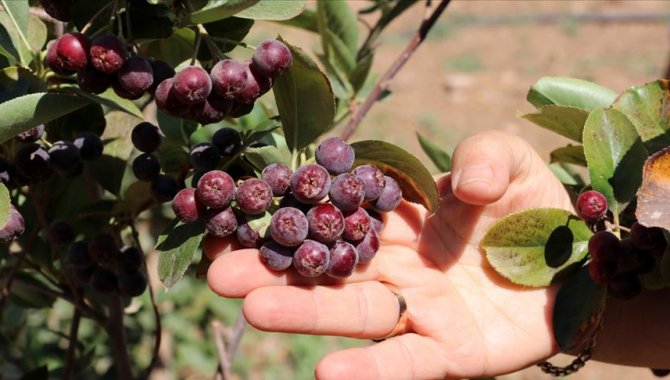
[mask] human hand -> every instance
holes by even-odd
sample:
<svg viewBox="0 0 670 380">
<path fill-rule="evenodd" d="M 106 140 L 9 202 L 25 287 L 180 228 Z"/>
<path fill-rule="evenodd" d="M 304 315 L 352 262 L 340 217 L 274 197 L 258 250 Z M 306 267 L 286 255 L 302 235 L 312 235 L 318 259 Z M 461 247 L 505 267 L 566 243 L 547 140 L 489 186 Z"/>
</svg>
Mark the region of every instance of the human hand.
<svg viewBox="0 0 670 380">
<path fill-rule="evenodd" d="M 556 287 L 532 289 L 515 286 L 499 276 L 488 264 L 479 247 L 480 240 L 493 222 L 513 212 L 534 207 L 573 208 L 563 187 L 529 145 L 519 138 L 499 132 L 487 132 L 465 140 L 458 145 L 453 157 L 453 173 L 436 179 L 441 199 L 439 211 L 429 216 L 423 208 L 405 202 L 386 217 L 379 253 L 370 263 L 357 269 L 352 276 L 344 280 L 326 278 L 306 279 L 290 272 L 278 273 L 267 269 L 259 259 L 256 250 L 243 249 L 221 254 L 231 249 L 225 240 L 207 238 L 205 252 L 211 257 L 219 256 L 208 270 L 208 283 L 212 290 L 225 297 L 245 297 L 243 312 L 249 323 L 261 330 L 313 334 L 332 335 L 370 339 L 388 335 L 398 323 L 399 304 L 391 289 L 402 295 L 407 303 L 407 324 L 399 335 L 364 348 L 353 348 L 332 353 L 321 360 L 316 369 L 318 379 L 421 379 L 475 377 L 508 373 L 533 364 L 557 352 L 550 324 Z"/>
</svg>

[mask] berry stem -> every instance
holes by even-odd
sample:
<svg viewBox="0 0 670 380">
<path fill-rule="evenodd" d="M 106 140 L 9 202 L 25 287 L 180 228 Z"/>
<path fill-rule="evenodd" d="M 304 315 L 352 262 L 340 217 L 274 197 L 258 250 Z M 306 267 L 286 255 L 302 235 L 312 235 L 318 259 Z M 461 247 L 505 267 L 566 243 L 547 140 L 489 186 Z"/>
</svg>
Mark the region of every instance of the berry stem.
<svg viewBox="0 0 670 380">
<path fill-rule="evenodd" d="M 363 104 L 351 118 L 345 128 L 341 135 L 342 140 L 348 140 L 358 127 L 364 117 L 381 95 L 388 87 L 389 83 L 409 59 L 424 40 L 431 29 L 439 17 L 447 7 L 451 0 L 442 0 L 435 8 L 431 10 L 431 1 L 426 1 L 426 14 L 422 22 L 414 36 L 400 55 L 391 66 L 378 81 L 373 90 L 366 99 Z"/>
<path fill-rule="evenodd" d="M 82 34 L 86 34 L 86 32 L 90 29 L 93 24 L 93 22 L 111 6 L 115 4 L 115 2 L 110 2 L 102 7 L 99 11 L 94 14 L 91 18 L 84 26 L 80 31 Z"/>
<path fill-rule="evenodd" d="M 76 307 L 74 307 L 73 315 L 70 327 L 70 330 L 68 340 L 68 347 L 66 355 L 66 361 L 64 369 L 63 378 L 66 380 L 72 379 L 75 371 L 75 362 L 76 346 L 78 342 L 78 336 L 79 328 L 81 317 L 81 311 Z"/>
<path fill-rule="evenodd" d="M 256 50 L 256 46 L 241 41 L 233 40 L 228 38 L 215 36 L 210 36 L 211 39 L 217 41 L 226 43 L 230 43 L 246 48 L 254 50 Z"/>
<path fill-rule="evenodd" d="M 133 42 L 133 38 L 131 22 L 129 12 L 129 1 L 125 0 L 125 20 L 124 20 L 126 25 L 127 39 L 132 45 Z"/>
<path fill-rule="evenodd" d="M 202 38 L 202 35 L 199 28 L 195 28 L 196 36 L 194 51 L 191 60 L 190 64 L 192 67 L 195 63 L 199 51 Z"/>
<path fill-rule="evenodd" d="M 126 342 L 125 331 L 123 323 L 124 314 L 119 295 L 113 294 L 108 297 L 109 316 L 106 326 L 106 330 L 110 338 L 112 353 L 116 366 L 118 378 L 129 379 L 134 379 L 130 364 Z"/>
</svg>

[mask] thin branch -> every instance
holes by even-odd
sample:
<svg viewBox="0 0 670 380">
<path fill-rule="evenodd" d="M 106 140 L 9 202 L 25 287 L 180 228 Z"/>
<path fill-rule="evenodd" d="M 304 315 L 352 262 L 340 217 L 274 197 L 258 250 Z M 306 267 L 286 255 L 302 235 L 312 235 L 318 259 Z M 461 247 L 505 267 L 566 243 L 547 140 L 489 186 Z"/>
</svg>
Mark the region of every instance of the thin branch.
<svg viewBox="0 0 670 380">
<path fill-rule="evenodd" d="M 78 341 L 78 334 L 80 321 L 81 317 L 81 310 L 75 307 L 70 328 L 68 348 L 66 356 L 66 360 L 64 372 L 63 377 L 66 380 L 72 379 L 74 375 L 75 369 L 75 360 L 76 348 Z"/>
<path fill-rule="evenodd" d="M 213 320 L 211 324 L 213 331 L 213 337 L 219 361 L 219 375 L 222 380 L 228 380 L 231 378 L 230 374 L 230 370 L 231 364 L 228 358 L 228 354 L 225 343 L 224 338 L 224 329 L 221 323 L 217 320 Z"/>
<path fill-rule="evenodd" d="M 379 80 L 363 104 L 351 118 L 345 128 L 341 135 L 343 140 L 348 140 L 358 127 L 364 117 L 381 95 L 388 87 L 389 83 L 409 59 L 422 42 L 424 41 L 428 33 L 451 0 L 442 0 L 432 11 L 428 11 L 430 8 L 430 1 L 427 1 L 427 13 L 418 30 L 401 54 Z"/>
<path fill-rule="evenodd" d="M 94 21 L 101 15 L 111 6 L 115 4 L 115 2 L 110 2 L 99 9 L 84 26 L 81 30 L 80 32 L 82 33 L 86 33 L 90 28 L 93 24 Z"/>
<path fill-rule="evenodd" d="M 247 323 L 240 308 L 235 326 L 231 332 L 229 333 L 227 341 L 228 341 L 228 349 L 227 354 L 229 363 L 232 363 L 235 355 L 238 349 L 247 324 Z"/>
<path fill-rule="evenodd" d="M 111 341 L 111 347 L 118 378 L 130 380 L 134 378 L 131 367 L 127 348 L 125 331 L 123 322 L 124 314 L 119 295 L 112 294 L 108 297 L 109 303 L 109 317 L 105 327 Z"/>
</svg>

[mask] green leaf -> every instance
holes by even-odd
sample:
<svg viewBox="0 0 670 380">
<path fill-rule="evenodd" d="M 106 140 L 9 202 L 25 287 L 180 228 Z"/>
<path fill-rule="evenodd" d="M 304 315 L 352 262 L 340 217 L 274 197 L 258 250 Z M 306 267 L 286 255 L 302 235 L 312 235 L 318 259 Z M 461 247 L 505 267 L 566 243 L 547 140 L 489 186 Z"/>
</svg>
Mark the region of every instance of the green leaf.
<svg viewBox="0 0 670 380">
<path fill-rule="evenodd" d="M 43 81 L 32 73 L 30 70 L 17 66 L 9 66 L 0 71 L 0 103 L 28 94 L 45 90 L 45 85 Z"/>
<path fill-rule="evenodd" d="M 299 28 L 310 32 L 319 33 L 317 22 L 317 14 L 315 10 L 311 9 L 305 8 L 303 12 L 296 16 L 288 20 L 278 21 L 283 25 Z"/>
<path fill-rule="evenodd" d="M 287 43 L 279 37 L 289 48 L 293 56 L 293 62 L 290 68 L 274 82 L 273 90 L 287 143 L 291 151 L 297 151 L 307 146 L 330 128 L 335 112 L 335 101 L 330 83 L 325 75 L 312 60 L 299 48 Z"/>
<path fill-rule="evenodd" d="M 305 8 L 306 0 L 260 0 L 254 5 L 236 14 L 236 17 L 258 20 L 269 20 L 278 21 L 290 19 L 300 14 Z"/>
<path fill-rule="evenodd" d="M 607 292 L 606 287 L 593 282 L 589 276 L 587 268 L 583 267 L 576 273 L 567 279 L 558 292 L 554 306 L 552 319 L 554 336 L 562 352 L 579 352 L 586 348 L 599 329 L 605 306 Z"/>
<path fill-rule="evenodd" d="M 321 37 L 323 50 L 331 63 L 337 67 L 348 76 L 354 69 L 356 65 L 356 58 L 358 42 L 358 28 L 356 16 L 352 10 L 348 3 L 340 1 L 321 1 L 317 3 L 317 24 Z"/>
<path fill-rule="evenodd" d="M 248 148 L 244 153 L 244 157 L 255 167 L 259 170 L 261 170 L 266 166 L 272 163 L 281 163 L 290 167 L 291 164 L 290 159 L 290 152 L 278 148 L 274 146 L 266 146 L 258 148 Z"/>
<path fill-rule="evenodd" d="M 198 125 L 197 123 L 193 121 L 175 117 L 166 114 L 159 110 L 157 113 L 157 118 L 159 126 L 161 130 L 167 139 L 171 139 L 176 141 L 180 141 L 184 143 L 188 143 L 190 135 L 197 129 Z"/>
<path fill-rule="evenodd" d="M 96 160 L 87 163 L 91 173 L 96 180 L 102 187 L 104 189 L 117 196 L 121 193 L 120 192 L 122 181 L 126 167 L 126 162 L 116 157 L 104 155 Z"/>
<path fill-rule="evenodd" d="M 491 226 L 482 240 L 481 245 L 485 251 L 489 262 L 499 274 L 517 284 L 538 287 L 549 285 L 556 274 L 569 266 L 582 260 L 587 255 L 587 244 L 592 233 L 586 224 L 566 210 L 547 208 L 531 209 L 508 215 Z M 548 266 L 545 260 L 545 247 L 550 236 L 560 226 L 567 226 L 573 234 L 572 253 L 569 259 L 559 267 L 555 268 Z"/>
<path fill-rule="evenodd" d="M 532 86 L 527 96 L 527 100 L 537 108 L 549 105 L 565 106 L 578 108 L 589 111 L 595 108 L 606 108 L 610 106 L 616 98 L 617 94 L 609 89 L 591 82 L 575 78 L 559 77 L 543 77 Z"/>
<path fill-rule="evenodd" d="M 202 24 L 216 21 L 224 19 L 237 14 L 238 17 L 241 17 L 238 13 L 243 10 L 248 8 L 258 3 L 260 0 L 210 0 L 205 7 L 190 14 L 190 18 L 189 20 L 190 24 Z M 250 18 L 248 17 L 243 17 L 244 18 Z"/>
<path fill-rule="evenodd" d="M 451 156 L 445 151 L 436 144 L 417 132 L 416 134 L 419 142 L 423 150 L 440 172 L 447 172 L 451 170 Z"/>
<path fill-rule="evenodd" d="M 101 135 L 104 131 L 106 127 L 106 121 L 102 106 L 95 103 L 91 103 L 74 111 L 49 122 L 46 124 L 47 132 L 52 141 L 63 140 L 73 141 L 80 132 L 91 132 L 97 135 Z"/>
<path fill-rule="evenodd" d="M 164 139 L 156 153 L 160 161 L 162 170 L 167 173 L 180 173 L 184 167 L 189 167 L 190 163 L 190 157 L 183 143 L 179 141 L 170 139 Z"/>
<path fill-rule="evenodd" d="M 592 187 L 607 197 L 609 208 L 613 213 L 618 214 L 622 211 L 635 194 L 641 182 L 643 165 L 647 156 L 647 152 L 640 138 L 632 124 L 624 114 L 614 109 L 609 110 L 595 109 L 590 114 L 585 125 L 583 139 L 584 151 L 588 166 Z"/>
<path fill-rule="evenodd" d="M 47 28 L 44 22 L 37 16 L 33 14 L 30 14 L 27 32 L 27 40 L 31 48 L 32 52 L 37 52 L 41 51 L 45 44 L 47 40 Z"/>
<path fill-rule="evenodd" d="M 552 163 L 547 166 L 553 173 L 564 185 L 577 187 L 577 191 L 585 186 L 585 183 L 580 174 L 572 168 L 565 164 L 559 163 Z"/>
<path fill-rule="evenodd" d="M 87 100 L 69 94 L 51 93 L 35 93 L 13 99 L 0 104 L 0 142 L 6 141 L 21 132 L 40 124 L 43 124 L 80 108 L 88 104 Z"/>
<path fill-rule="evenodd" d="M 366 140 L 351 144 L 355 152 L 355 159 L 354 166 L 365 164 L 374 164 L 383 172 L 397 181 L 403 192 L 403 198 L 409 201 L 421 204 L 431 213 L 435 212 L 439 205 L 439 196 L 435 182 L 431 174 L 419 160 L 411 154 L 399 147 L 387 142 L 374 140 Z"/>
<path fill-rule="evenodd" d="M 583 166 L 587 166 L 586 158 L 584 154 L 584 149 L 582 145 L 569 145 L 564 147 L 558 148 L 554 150 L 550 153 L 550 162 L 554 163 L 555 162 L 568 163 Z"/>
<path fill-rule="evenodd" d="M 130 100 L 119 97 L 111 88 L 98 95 L 86 92 L 76 87 L 70 87 L 66 89 L 69 92 L 74 93 L 82 97 L 89 99 L 93 102 L 97 103 L 108 108 L 108 109 L 121 111 L 140 119 L 144 119 L 143 113 L 135 103 Z"/>
<path fill-rule="evenodd" d="M 229 18 L 212 23 L 205 24 L 204 26 L 210 36 L 223 38 L 234 41 L 242 41 L 249 32 L 254 23 L 254 20 L 238 18 L 236 17 L 231 17 Z M 223 53 L 228 52 L 234 49 L 238 45 L 228 42 L 220 42 L 212 39 Z"/>
<path fill-rule="evenodd" d="M 41 380 L 48 379 L 49 377 L 49 372 L 48 367 L 47 365 L 43 365 L 30 371 L 24 374 L 19 380 Z"/>
<path fill-rule="evenodd" d="M 644 85 L 631 88 L 622 93 L 613 105 L 613 108 L 618 110 L 625 114 L 632 123 L 645 144 L 650 153 L 654 153 L 667 146 L 670 146 L 670 116 L 667 111 L 668 110 L 670 93 L 669 84 L 668 80 L 659 80 Z"/>
<path fill-rule="evenodd" d="M 192 262 L 197 252 L 201 241 L 204 235 L 205 229 L 203 225 L 199 223 L 184 224 L 180 223 L 175 219 L 159 236 L 156 248 L 159 252 L 158 274 L 160 279 L 165 287 L 169 289 L 182 277 Z"/>
<path fill-rule="evenodd" d="M 574 241 L 574 237 L 570 228 L 564 225 L 560 225 L 553 230 L 549 236 L 545 245 L 544 256 L 546 265 L 552 268 L 558 268 L 565 264 L 570 258 L 572 254 L 572 248 Z"/>
<path fill-rule="evenodd" d="M 4 26 L 8 33 L 15 51 L 17 51 L 19 56 L 17 58 L 26 66 L 32 59 L 31 47 L 26 35 L 29 29 L 29 5 L 27 1 L 22 1 L 0 0 L 0 4 L 4 7 L 4 11 L 0 13 L 0 23 Z M 6 46 L 4 41 L 2 45 Z"/>
<path fill-rule="evenodd" d="M 552 131 L 578 142 L 581 142 L 583 126 L 588 116 L 588 112 L 582 109 L 572 107 L 552 105 L 547 105 L 539 108 L 538 112 L 526 114 L 520 117 L 528 120 L 541 127 Z"/>
<path fill-rule="evenodd" d="M 181 28 L 174 31 L 172 35 L 168 38 L 160 39 L 144 44 L 143 49 L 149 56 L 159 57 L 173 67 L 176 67 L 183 62 L 191 58 L 195 47 L 195 42 L 196 34 L 191 28 Z"/>
<path fill-rule="evenodd" d="M 7 15 L 3 13 L 0 13 L 0 54 L 8 60 L 9 64 L 14 65 L 20 62 L 20 56 L 18 52 L 17 48 L 14 44 L 12 39 L 10 35 L 11 26 Z"/>
<path fill-rule="evenodd" d="M 0 183 L 0 226 L 5 226 L 8 220 L 9 215 L 9 211 L 11 207 L 11 202 L 10 195 L 7 189 L 4 184 Z"/>
</svg>

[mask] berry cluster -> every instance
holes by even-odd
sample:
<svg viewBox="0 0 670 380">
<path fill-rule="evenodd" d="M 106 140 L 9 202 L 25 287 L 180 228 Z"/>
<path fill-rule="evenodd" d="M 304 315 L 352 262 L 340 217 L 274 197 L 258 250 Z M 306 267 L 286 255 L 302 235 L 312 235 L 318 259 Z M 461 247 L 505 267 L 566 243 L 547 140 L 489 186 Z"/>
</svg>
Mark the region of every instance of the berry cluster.
<svg viewBox="0 0 670 380">
<path fill-rule="evenodd" d="M 260 249 L 260 258 L 271 270 L 282 271 L 292 267 L 304 277 L 314 277 L 325 273 L 333 277 L 345 277 L 351 275 L 356 265 L 371 260 L 379 248 L 379 234 L 383 226 L 379 213 L 393 210 L 401 201 L 402 191 L 394 179 L 385 175 L 374 165 L 361 165 L 350 171 L 355 158 L 353 148 L 338 138 L 329 138 L 322 142 L 316 149 L 316 162 L 302 166 L 294 172 L 284 164 L 274 163 L 264 167 L 260 178 L 247 178 L 237 183 L 225 171 L 211 170 L 200 177 L 195 188 L 185 188 L 175 196 L 172 206 L 177 217 L 184 223 L 203 221 L 209 234 L 219 237 L 235 236 L 242 246 Z"/>
<path fill-rule="evenodd" d="M 651 272 L 656 264 L 656 258 L 662 256 L 667 244 L 661 228 L 648 228 L 635 221 L 630 227 L 629 234 L 620 239 L 612 232 L 605 230 L 599 230 L 590 239 L 588 243 L 588 251 L 590 255 L 590 260 L 588 268 L 590 276 L 594 282 L 608 286 L 608 292 L 616 298 L 629 299 L 639 294 L 642 288 L 639 275 Z M 606 217 L 608 204 L 604 195 L 594 190 L 581 193 L 577 200 L 577 212 L 580 217 L 595 227 L 596 223 Z"/>
<path fill-rule="evenodd" d="M 45 60 L 46 65 L 57 74 L 64 76 L 76 74 L 79 87 L 84 91 L 95 94 L 99 94 L 111 87 L 119 97 L 132 100 L 141 98 L 146 92 L 153 94 L 158 84 L 164 80 L 175 75 L 175 70 L 165 62 L 158 60 L 152 60 L 136 55 L 132 55 L 123 41 L 112 35 L 104 35 L 90 41 L 88 37 L 81 33 L 67 33 L 51 43 L 48 48 Z"/>
<path fill-rule="evenodd" d="M 70 244 L 67 252 L 66 263 L 70 268 L 75 279 L 81 283 L 89 284 L 93 290 L 101 294 L 107 294 L 116 293 L 122 296 L 133 297 L 141 295 L 147 287 L 147 280 L 142 270 L 142 266 L 144 258 L 143 253 L 137 248 L 133 246 L 120 247 L 115 236 L 108 233 L 102 233 L 94 236 L 89 240 L 82 240 L 74 241 L 74 233 L 71 234 L 69 239 L 65 239 L 63 222 L 54 222 L 50 227 L 50 240 L 61 245 Z M 51 234 L 55 228 L 60 228 L 60 232 Z M 54 241 L 53 236 L 60 236 L 59 241 Z"/>
<path fill-rule="evenodd" d="M 230 59 L 221 60 L 212 67 L 209 73 L 203 68 L 196 66 L 190 66 L 183 69 L 170 78 L 159 83 L 155 92 L 156 103 L 159 108 L 170 115 L 195 120 L 202 124 L 219 122 L 226 117 L 239 117 L 251 112 L 254 102 L 271 88 L 274 80 L 289 68 L 292 62 L 291 52 L 285 45 L 276 40 L 266 40 L 257 47 L 251 60 L 241 62 Z"/>
</svg>

